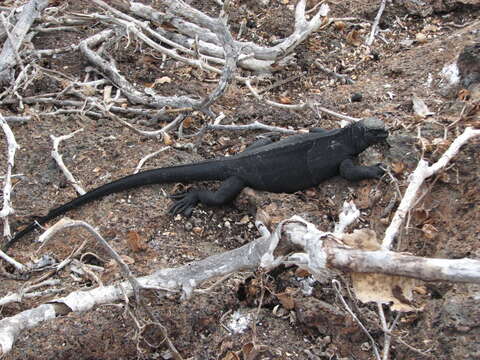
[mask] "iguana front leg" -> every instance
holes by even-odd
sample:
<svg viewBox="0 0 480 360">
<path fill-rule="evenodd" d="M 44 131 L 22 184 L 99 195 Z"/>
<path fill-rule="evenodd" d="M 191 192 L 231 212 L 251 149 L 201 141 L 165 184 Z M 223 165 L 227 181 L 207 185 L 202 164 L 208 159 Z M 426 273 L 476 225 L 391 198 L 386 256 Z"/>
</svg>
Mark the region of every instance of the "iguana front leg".
<svg viewBox="0 0 480 360">
<path fill-rule="evenodd" d="M 381 167 L 381 163 L 373 166 L 367 166 L 355 165 L 352 159 L 346 159 L 341 163 L 339 171 L 341 176 L 348 180 L 355 181 L 372 178 L 379 178 L 384 174 L 384 170 Z"/>
<path fill-rule="evenodd" d="M 172 195 L 171 198 L 177 201 L 169 208 L 169 213 L 173 215 L 181 213 L 188 217 L 192 214 L 194 208 L 199 202 L 208 206 L 219 206 L 230 202 L 235 199 L 245 186 L 245 184 L 243 180 L 237 177 L 231 177 L 224 181 L 218 190 L 214 192 L 206 190 L 194 190 L 187 192 Z"/>
</svg>

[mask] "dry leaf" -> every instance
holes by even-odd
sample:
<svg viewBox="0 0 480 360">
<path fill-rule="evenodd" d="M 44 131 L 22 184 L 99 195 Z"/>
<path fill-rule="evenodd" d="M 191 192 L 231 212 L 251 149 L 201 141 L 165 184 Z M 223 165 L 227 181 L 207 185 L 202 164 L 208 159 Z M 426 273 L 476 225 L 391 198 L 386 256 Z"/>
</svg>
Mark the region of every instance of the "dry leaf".
<svg viewBox="0 0 480 360">
<path fill-rule="evenodd" d="M 310 272 L 304 269 L 298 268 L 297 268 L 295 272 L 295 276 L 298 277 L 305 278 L 310 276 L 311 274 Z"/>
<path fill-rule="evenodd" d="M 469 99 L 470 97 L 470 91 L 466 89 L 462 89 L 458 92 L 457 97 L 458 99 L 462 101 L 465 101 Z"/>
<path fill-rule="evenodd" d="M 422 226 L 422 231 L 424 235 L 427 239 L 431 240 L 435 238 L 438 232 L 438 230 L 431 224 L 426 224 Z"/>
<path fill-rule="evenodd" d="M 352 30 L 347 34 L 346 39 L 347 43 L 354 46 L 358 46 L 362 44 L 362 40 L 361 33 L 359 30 Z"/>
<path fill-rule="evenodd" d="M 246 215 L 242 217 L 242 219 L 235 224 L 243 225 L 247 224 L 250 220 L 250 217 L 247 215 Z"/>
<path fill-rule="evenodd" d="M 371 203 L 372 197 L 370 196 L 371 186 L 363 186 L 358 192 L 357 198 L 355 201 L 355 205 L 360 209 L 365 209 L 370 207 Z"/>
<path fill-rule="evenodd" d="M 435 151 L 442 153 L 443 153 L 448 149 L 451 144 L 451 141 L 447 139 L 441 138 L 436 138 L 432 140 L 432 145 L 435 146 Z"/>
<path fill-rule="evenodd" d="M 160 78 L 155 80 L 155 84 L 159 84 L 170 83 L 172 82 L 172 79 L 170 77 L 166 76 Z"/>
<path fill-rule="evenodd" d="M 421 295 L 427 295 L 428 293 L 428 291 L 426 287 L 424 286 L 416 286 L 413 290 L 417 293 Z"/>
<path fill-rule="evenodd" d="M 121 259 L 126 263 L 124 264 L 131 265 L 135 263 L 135 260 L 132 258 L 126 255 L 120 255 Z"/>
<path fill-rule="evenodd" d="M 133 231 L 129 231 L 127 234 L 127 242 L 129 246 L 133 252 L 138 252 L 143 251 L 147 249 L 147 246 L 144 240 L 137 232 Z"/>
<path fill-rule="evenodd" d="M 391 310 L 403 312 L 416 311 L 417 309 L 410 304 L 413 297 L 412 292 L 416 285 L 416 280 L 410 278 L 380 274 L 375 274 L 371 273 L 367 274 L 361 273 L 353 273 L 352 276 L 353 289 L 357 298 L 364 303 L 371 302 L 389 303 L 392 302 Z"/>
<path fill-rule="evenodd" d="M 235 352 L 229 351 L 222 360 L 240 360 L 240 358 Z"/>
<path fill-rule="evenodd" d="M 295 304 L 294 300 L 290 294 L 291 293 L 285 292 L 283 293 L 274 294 L 278 299 L 282 305 L 286 310 L 291 310 L 295 308 Z"/>
<path fill-rule="evenodd" d="M 163 136 L 163 141 L 165 145 L 172 145 L 173 143 L 173 141 L 170 135 L 166 133 L 164 133 Z"/>
<path fill-rule="evenodd" d="M 434 114 L 434 112 L 431 112 L 428 108 L 424 101 L 419 98 L 415 95 L 412 96 L 413 109 L 416 115 L 421 118 L 425 118 L 426 117 Z"/>
<path fill-rule="evenodd" d="M 286 96 L 280 96 L 279 98 L 279 102 L 282 104 L 292 104 L 293 102 L 294 101 L 290 98 Z"/>
<path fill-rule="evenodd" d="M 334 24 L 335 29 L 338 31 L 342 31 L 344 30 L 346 25 L 345 24 L 343 21 L 335 21 Z"/>
<path fill-rule="evenodd" d="M 245 359 L 249 357 L 251 353 L 254 348 L 254 344 L 252 343 L 247 343 L 242 347 L 242 351 Z"/>
<path fill-rule="evenodd" d="M 420 43 L 426 43 L 427 41 L 427 37 L 423 32 L 422 34 L 421 32 L 416 34 L 416 41 Z"/>
<path fill-rule="evenodd" d="M 344 243 L 354 248 L 362 250 L 371 251 L 380 250 L 380 244 L 377 239 L 376 234 L 372 229 L 363 229 L 356 229 L 350 234 L 341 234 L 339 237 Z"/>
<path fill-rule="evenodd" d="M 401 162 L 393 162 L 391 165 L 392 172 L 397 176 L 403 174 L 404 170 L 405 172 L 406 167 L 405 163 Z"/>
<path fill-rule="evenodd" d="M 193 122 L 193 118 L 191 117 L 186 117 L 183 121 L 182 126 L 187 129 L 191 127 Z"/>
<path fill-rule="evenodd" d="M 429 217 L 429 210 L 426 209 L 422 207 L 423 208 L 417 208 L 413 210 L 413 216 L 416 225 L 420 225 L 424 223 Z"/>
<path fill-rule="evenodd" d="M 393 303 L 392 310 L 405 312 L 417 310 L 410 304 L 412 297 L 412 290 L 416 283 L 415 279 L 398 276 L 370 273 L 366 274 L 362 273 L 352 273 L 351 278 L 352 278 L 353 288 L 357 298 L 364 303 L 369 302 Z M 346 244 L 355 248 L 368 251 L 374 251 L 380 249 L 380 243 L 377 239 L 376 234 L 373 230 L 367 229 L 357 229 L 351 234 L 343 234 L 340 239 Z"/>
</svg>

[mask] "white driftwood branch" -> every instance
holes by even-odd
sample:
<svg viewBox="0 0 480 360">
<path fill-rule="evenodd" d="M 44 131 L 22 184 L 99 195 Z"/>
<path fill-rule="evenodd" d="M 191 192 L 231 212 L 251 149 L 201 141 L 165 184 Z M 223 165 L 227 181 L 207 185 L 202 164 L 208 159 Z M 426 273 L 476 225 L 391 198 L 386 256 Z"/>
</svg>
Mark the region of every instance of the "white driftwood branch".
<svg viewBox="0 0 480 360">
<path fill-rule="evenodd" d="M 252 94 L 258 101 L 262 101 L 269 105 L 280 108 L 290 110 L 304 110 L 308 108 L 313 108 L 317 110 L 346 121 L 349 123 L 354 122 L 361 120 L 360 118 L 356 118 L 341 114 L 328 109 L 323 107 L 316 103 L 303 102 L 296 104 L 284 104 L 265 99 L 253 87 L 249 79 L 246 79 L 245 83 Z"/>
<path fill-rule="evenodd" d="M 10 199 L 12 187 L 11 179 L 12 171 L 14 166 L 15 152 L 19 147 L 15 139 L 15 137 L 9 126 L 1 114 L 0 115 L 0 124 L 5 134 L 8 146 L 7 149 L 7 169 L 4 181 L 3 196 L 3 206 L 0 212 L 0 218 L 3 218 L 4 224 L 4 229 L 3 233 L 4 237 L 10 238 L 11 236 L 10 227 L 8 219 L 9 215 L 14 213 L 14 209 L 12 208 Z"/>
<path fill-rule="evenodd" d="M 149 154 L 142 158 L 139 162 L 133 173 L 134 174 L 138 173 L 146 161 L 162 152 L 166 151 L 167 150 L 171 148 L 169 146 L 165 146 L 159 150 Z"/>
<path fill-rule="evenodd" d="M 0 307 L 14 302 L 21 302 L 24 298 L 28 298 L 39 297 L 56 293 L 63 291 L 63 288 L 57 288 L 49 289 L 41 291 L 31 291 L 41 287 L 46 286 L 52 286 L 60 284 L 60 280 L 56 279 L 50 279 L 34 285 L 29 286 L 25 288 L 22 288 L 19 292 L 15 293 L 10 293 L 0 299 Z"/>
<path fill-rule="evenodd" d="M 31 120 L 31 116 L 4 116 L 4 118 L 7 122 L 18 123 L 23 123 Z"/>
<path fill-rule="evenodd" d="M 430 281 L 451 281 L 480 283 L 480 261 L 469 259 L 450 260 L 446 259 L 430 259 L 384 251 L 360 251 L 333 245 L 331 240 L 326 247 L 325 240 L 332 235 L 319 230 L 312 224 L 297 216 L 279 224 L 272 234 L 261 223 L 257 224 L 262 234 L 260 238 L 239 248 L 179 267 L 159 270 L 150 275 L 134 279 L 142 288 L 170 292 L 183 292 L 183 297 L 189 297 L 203 282 L 238 271 L 253 270 L 260 266 L 271 268 L 280 264 L 295 264 L 310 271 L 319 279 L 338 271 L 375 272 L 405 276 Z M 0 350 L 4 353 L 10 351 L 16 338 L 22 330 L 32 327 L 61 314 L 65 315 L 65 307 L 57 307 L 53 304 L 46 304 L 0 321 Z M 71 311 L 82 312 L 90 310 L 97 305 L 119 301 L 133 294 L 131 283 L 125 281 L 120 283 L 90 290 L 73 292 L 67 296 L 55 300 L 55 304 L 67 305 L 67 313 Z M 274 254 L 280 241 L 288 241 L 301 247 L 304 252 L 291 254 Z M 61 223 L 49 229 L 49 235 L 65 226 Z"/>
<path fill-rule="evenodd" d="M 48 0 L 31 0 L 24 6 L 18 21 L 9 37 L 10 42 L 7 40 L 0 54 L 0 82 L 9 82 L 11 68 L 15 65 L 17 61 L 18 51 L 26 35 L 34 21 L 40 14 L 42 10 L 46 8 L 49 2 Z"/>
<path fill-rule="evenodd" d="M 236 65 L 238 54 L 233 44 L 233 40 L 226 24 L 226 18 L 210 19 L 211 21 L 207 24 L 209 28 L 223 47 L 225 54 L 225 58 L 223 70 L 211 68 L 200 60 L 183 58 L 179 56 L 176 51 L 171 50 L 161 46 L 143 33 L 140 28 L 144 27 L 141 23 L 129 22 L 122 19 L 116 18 L 115 21 L 123 25 L 128 33 L 134 34 L 141 40 L 153 48 L 178 60 L 189 63 L 193 63 L 194 66 L 204 67 L 222 74 L 217 87 L 207 96 L 203 99 L 198 100 L 185 96 L 162 96 L 155 94 L 150 88 L 148 94 L 138 90 L 126 79 L 122 76 L 114 64 L 106 61 L 90 48 L 104 41 L 113 34 L 113 30 L 106 30 L 88 39 L 84 40 L 80 43 L 80 49 L 90 62 L 94 64 L 109 80 L 119 88 L 132 103 L 139 103 L 151 107 L 158 108 L 162 108 L 166 106 L 180 108 L 192 107 L 191 108 L 203 111 L 209 115 L 209 107 L 216 99 L 222 95 L 235 75 Z M 96 3 L 114 12 L 119 13 L 100 0 L 92 0 Z"/>
<path fill-rule="evenodd" d="M 122 270 L 127 277 L 132 278 L 131 273 L 128 267 L 121 258 L 102 236 L 89 224 L 83 221 L 75 220 L 70 219 L 65 217 L 60 220 L 52 226 L 47 229 L 43 234 L 38 237 L 38 242 L 42 243 L 42 247 L 49 240 L 58 232 L 68 228 L 76 227 L 80 227 L 85 229 L 94 236 L 96 241 L 101 245 L 111 258 L 115 260 L 119 265 Z"/>
<path fill-rule="evenodd" d="M 399 206 L 390 224 L 386 230 L 382 245 L 383 250 L 389 250 L 397 234 L 400 227 L 416 200 L 418 191 L 425 179 L 442 170 L 448 163 L 458 152 L 462 145 L 463 145 L 472 138 L 480 135 L 480 131 L 469 127 L 465 129 L 463 134 L 456 138 L 447 150 L 436 163 L 430 166 L 428 164 L 425 160 L 421 159 L 413 173 L 409 177 L 410 184 L 407 188 Z"/>
<path fill-rule="evenodd" d="M 64 174 L 67 179 L 72 185 L 74 187 L 78 194 L 83 195 L 87 192 L 83 189 L 80 185 L 78 181 L 74 178 L 72 174 L 65 165 L 63 161 L 62 155 L 59 154 L 58 148 L 61 141 L 70 139 L 79 132 L 83 131 L 83 127 L 67 135 L 57 137 L 49 135 L 53 142 L 53 149 L 51 153 L 52 156 Z"/>
<path fill-rule="evenodd" d="M 19 273 L 23 273 L 26 272 L 27 268 L 22 264 L 17 261 L 6 254 L 1 250 L 0 251 L 0 258 L 15 267 Z"/>
<path fill-rule="evenodd" d="M 234 131 L 242 131 L 261 130 L 271 132 L 275 132 L 287 134 L 296 134 L 297 131 L 280 127 L 267 125 L 259 122 L 255 121 L 252 123 L 243 125 L 225 124 L 211 124 L 207 125 L 207 130 L 211 130 Z"/>
<path fill-rule="evenodd" d="M 171 1 L 167 15 L 141 3 L 132 1 L 127 4 L 121 4 L 130 12 L 145 19 L 156 22 L 161 23 L 166 19 L 175 27 L 178 32 L 170 32 L 160 28 L 155 30 L 161 35 L 176 43 L 176 48 L 183 47 L 191 50 L 198 47 L 198 51 L 208 56 L 212 62 L 220 63 L 214 58 L 223 59 L 223 49 L 213 33 L 205 26 L 212 19 L 182 1 Z M 288 37 L 273 47 L 266 47 L 250 42 L 234 41 L 234 46 L 241 51 L 238 64 L 242 68 L 259 72 L 269 72 L 278 70 L 283 66 L 289 63 L 291 59 L 290 55 L 295 48 L 299 44 L 313 32 L 319 29 L 329 11 L 328 5 L 323 5 L 309 22 L 305 17 L 305 0 L 300 0 L 296 7 L 294 32 Z M 188 21 L 183 20 L 182 18 L 188 19 Z M 172 17 L 170 14 L 177 15 Z"/>
<path fill-rule="evenodd" d="M 448 259 L 426 258 L 388 251 L 366 251 L 336 248 L 331 248 L 326 250 L 328 257 L 327 266 L 337 269 L 341 269 L 345 271 L 365 273 L 378 273 L 402 276 L 419 279 L 425 281 L 444 281 L 480 284 L 480 261 L 472 259 Z"/>
<path fill-rule="evenodd" d="M 366 45 L 370 47 L 373 43 L 375 35 L 377 31 L 377 28 L 386 5 L 386 0 L 382 0 L 377 14 L 374 21 L 373 25 L 372 25 L 370 34 L 366 41 Z"/>
</svg>

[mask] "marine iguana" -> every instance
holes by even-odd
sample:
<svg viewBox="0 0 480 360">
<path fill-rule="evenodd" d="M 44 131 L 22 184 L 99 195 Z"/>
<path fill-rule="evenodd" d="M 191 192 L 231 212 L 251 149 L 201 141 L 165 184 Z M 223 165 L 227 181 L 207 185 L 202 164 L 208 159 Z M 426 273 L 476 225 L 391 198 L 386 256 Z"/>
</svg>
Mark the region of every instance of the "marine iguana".
<svg viewBox="0 0 480 360">
<path fill-rule="evenodd" d="M 50 210 L 47 215 L 40 217 L 18 233 L 4 246 L 5 250 L 22 237 L 46 222 L 86 203 L 103 197 L 107 195 L 136 187 L 153 184 L 218 180 L 223 182 L 217 191 L 195 190 L 170 196 L 176 201 L 168 210 L 173 215 L 181 213 L 190 216 L 194 208 L 199 203 L 210 206 L 218 206 L 231 202 L 245 187 L 277 193 L 291 193 L 317 185 L 324 180 L 339 175 L 349 180 L 357 180 L 380 177 L 384 172 L 379 165 L 369 166 L 354 165 L 353 158 L 371 145 L 386 140 L 388 133 L 383 122 L 375 118 L 368 118 L 339 129 L 330 130 L 318 129 L 311 129 L 309 133 L 291 136 L 277 142 L 267 139 L 255 143 L 239 154 L 196 163 L 148 170 L 113 181 L 88 192 L 57 208 Z"/>
</svg>

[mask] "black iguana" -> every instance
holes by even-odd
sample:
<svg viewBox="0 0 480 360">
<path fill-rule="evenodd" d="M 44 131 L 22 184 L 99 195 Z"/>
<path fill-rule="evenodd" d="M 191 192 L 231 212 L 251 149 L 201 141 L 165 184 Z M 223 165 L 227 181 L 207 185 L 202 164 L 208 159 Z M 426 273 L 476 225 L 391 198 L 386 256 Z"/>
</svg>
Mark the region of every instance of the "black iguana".
<svg viewBox="0 0 480 360">
<path fill-rule="evenodd" d="M 384 172 L 379 165 L 371 166 L 359 166 L 354 164 L 353 158 L 371 145 L 385 140 L 388 134 L 383 122 L 374 118 L 368 118 L 339 129 L 332 130 L 312 129 L 309 133 L 291 136 L 277 142 L 265 141 L 255 143 L 239 154 L 191 164 L 149 170 L 122 178 L 99 187 L 51 211 L 46 215 L 41 217 L 16 234 L 10 241 L 5 244 L 4 249 L 8 249 L 16 241 L 44 223 L 88 202 L 101 198 L 107 195 L 143 185 L 169 183 L 217 180 L 223 182 L 217 191 L 195 190 L 171 196 L 176 201 L 168 211 L 172 214 L 182 213 L 187 216 L 191 215 L 193 209 L 199 202 L 209 206 L 219 206 L 232 201 L 245 187 L 277 193 L 289 193 L 316 186 L 323 180 L 339 175 L 349 180 L 357 180 L 380 177 Z"/>
</svg>

